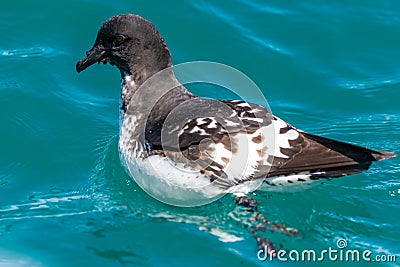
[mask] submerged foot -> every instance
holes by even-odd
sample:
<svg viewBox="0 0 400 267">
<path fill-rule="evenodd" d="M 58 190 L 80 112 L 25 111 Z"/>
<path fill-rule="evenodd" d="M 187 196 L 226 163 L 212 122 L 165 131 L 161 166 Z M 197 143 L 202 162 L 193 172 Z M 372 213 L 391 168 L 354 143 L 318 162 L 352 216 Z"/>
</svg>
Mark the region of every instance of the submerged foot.
<svg viewBox="0 0 400 267">
<path fill-rule="evenodd" d="M 260 232 L 266 232 L 267 229 L 271 232 L 278 232 L 284 234 L 288 236 L 298 236 L 298 230 L 293 228 L 286 227 L 285 225 L 274 222 L 267 220 L 262 213 L 258 211 L 257 202 L 254 198 L 245 195 L 241 195 L 236 197 L 236 204 L 243 208 L 247 212 L 251 213 L 250 222 L 251 222 L 250 226 L 244 224 L 244 227 L 249 228 L 251 232 L 256 240 L 257 244 L 257 251 L 264 253 L 270 257 L 275 257 L 277 249 L 275 245 L 268 239 L 260 236 Z"/>
</svg>

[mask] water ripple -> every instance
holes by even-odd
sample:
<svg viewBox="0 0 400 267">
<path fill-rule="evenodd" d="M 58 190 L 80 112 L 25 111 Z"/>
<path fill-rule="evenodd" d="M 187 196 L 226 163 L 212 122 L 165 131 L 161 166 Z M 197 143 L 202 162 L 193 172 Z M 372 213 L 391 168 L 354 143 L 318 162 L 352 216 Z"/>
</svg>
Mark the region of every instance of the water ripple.
<svg viewBox="0 0 400 267">
<path fill-rule="evenodd" d="M 61 100 L 65 102 L 70 102 L 75 106 L 84 109 L 89 110 L 93 107 L 107 107 L 118 102 L 114 99 L 105 97 L 96 96 L 79 89 L 71 85 L 67 85 L 62 83 L 58 84 L 62 87 L 62 89 L 53 91 L 53 94 Z"/>
<path fill-rule="evenodd" d="M 245 5 L 247 5 L 252 9 L 255 11 L 265 13 L 278 15 L 287 16 L 292 14 L 294 12 L 293 11 L 286 9 L 276 7 L 271 5 L 273 3 L 260 3 L 256 1 L 249 1 L 241 0 L 240 2 Z"/>
<path fill-rule="evenodd" d="M 63 52 L 53 48 L 49 47 L 45 47 L 39 46 L 40 47 L 21 48 L 8 50 L 4 50 L 0 49 L 0 55 L 4 57 L 17 58 L 35 58 L 48 57 L 46 58 L 52 57 L 59 56 L 57 55 L 63 54 Z"/>
<path fill-rule="evenodd" d="M 382 89 L 388 89 L 394 87 L 399 87 L 400 85 L 400 80 L 395 78 L 391 79 L 387 78 L 389 79 L 375 79 L 360 81 L 353 81 L 351 80 L 339 82 L 339 86 L 345 89 L 356 90 L 365 90 L 371 92 L 379 91 Z"/>
<path fill-rule="evenodd" d="M 23 85 L 19 82 L 15 80 L 8 79 L 6 80 L 0 80 L 0 90 L 3 89 L 12 89 L 21 88 L 22 86 Z"/>
<path fill-rule="evenodd" d="M 203 11 L 208 13 L 211 11 L 213 15 L 227 25 L 234 28 L 236 31 L 246 39 L 250 41 L 257 46 L 257 45 L 261 48 L 265 48 L 280 54 L 287 55 L 292 55 L 293 53 L 279 45 L 276 44 L 262 36 L 258 33 L 254 27 L 246 27 L 243 22 L 239 22 L 239 17 L 229 13 L 227 11 L 217 7 L 216 5 L 206 4 L 200 5 L 193 5 L 197 8 Z"/>
<path fill-rule="evenodd" d="M 40 193 L 34 194 L 29 197 L 30 202 L 7 205 L 0 207 L 0 221 L 28 219 L 35 218 L 45 218 L 60 217 L 84 214 L 86 213 L 93 212 L 94 210 L 88 202 L 90 196 L 86 195 L 82 195 L 77 192 L 62 193 L 55 193 L 52 192 L 43 194 Z"/>
</svg>

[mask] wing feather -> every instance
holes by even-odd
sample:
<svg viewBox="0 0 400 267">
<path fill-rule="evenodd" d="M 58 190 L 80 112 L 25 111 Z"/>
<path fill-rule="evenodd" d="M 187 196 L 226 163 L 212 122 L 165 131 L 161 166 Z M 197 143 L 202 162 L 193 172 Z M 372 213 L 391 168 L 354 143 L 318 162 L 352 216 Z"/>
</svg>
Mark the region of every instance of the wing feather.
<svg viewBox="0 0 400 267">
<path fill-rule="evenodd" d="M 373 161 L 395 156 L 391 153 L 373 150 L 302 132 L 278 118 L 269 113 L 267 109 L 261 106 L 243 101 L 233 100 L 218 101 L 214 100 L 200 100 L 199 104 L 195 109 L 208 109 L 210 116 L 196 116 L 196 112 L 189 114 L 176 114 L 165 127 L 169 133 L 164 136 L 162 150 L 176 161 L 182 162 L 200 170 L 219 186 L 225 188 L 258 178 L 265 178 L 303 173 L 310 173 L 311 178 L 336 177 L 360 172 L 367 169 Z M 248 155 L 242 159 L 249 161 L 241 172 L 227 168 L 233 161 L 237 168 L 242 168 L 237 158 L 244 154 Z M 161 137 L 157 136 L 154 140 L 145 136 L 153 148 L 160 146 Z M 273 129 L 274 136 L 262 135 L 262 130 Z M 243 137 L 249 138 L 249 148 L 245 148 L 242 141 Z"/>
</svg>

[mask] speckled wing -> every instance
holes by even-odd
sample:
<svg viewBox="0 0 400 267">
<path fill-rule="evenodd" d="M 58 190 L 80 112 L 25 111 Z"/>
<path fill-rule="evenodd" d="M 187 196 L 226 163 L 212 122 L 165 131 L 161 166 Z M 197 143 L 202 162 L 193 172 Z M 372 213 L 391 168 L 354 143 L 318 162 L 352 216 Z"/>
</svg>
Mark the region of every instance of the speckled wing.
<svg viewBox="0 0 400 267">
<path fill-rule="evenodd" d="M 196 169 L 201 169 L 202 173 L 210 177 L 211 182 L 214 182 L 220 186 L 226 188 L 257 178 L 266 177 L 272 163 L 280 164 L 289 160 L 290 158 L 280 152 L 280 148 L 288 150 L 293 149 L 293 154 L 299 151 L 299 145 L 295 142 L 299 135 L 296 130 L 272 115 L 263 107 L 258 105 L 236 100 L 223 100 L 217 104 L 197 106 L 195 114 L 201 114 L 198 108 L 207 108 L 215 116 L 199 117 L 186 120 L 182 127 L 177 127 L 176 123 L 183 120 L 178 116 L 186 116 L 181 113 L 173 115 L 171 119 L 164 124 L 166 134 L 161 136 L 164 153 L 174 161 L 179 162 Z M 272 161 L 275 156 L 282 156 L 281 161 Z M 275 135 L 282 132 L 277 139 Z M 179 150 L 175 149 L 179 145 Z"/>
<path fill-rule="evenodd" d="M 224 139 L 224 135 L 234 135 L 240 133 L 244 133 L 251 134 L 263 127 L 270 125 L 274 117 L 263 107 L 255 104 L 251 104 L 244 101 L 232 100 L 217 101 L 225 107 L 223 110 L 215 110 L 212 112 L 215 116 L 201 117 L 188 121 L 185 125 L 179 132 L 179 144 L 182 149 L 196 143 L 200 143 L 204 138 L 208 138 L 218 143 L 220 139 Z M 221 105 L 215 105 L 218 107 Z"/>
<path fill-rule="evenodd" d="M 251 180 L 266 178 L 266 183 L 273 185 L 283 185 L 291 183 L 308 181 L 322 178 L 342 176 L 359 172 L 368 168 L 372 161 L 379 160 L 390 156 L 378 151 L 374 151 L 357 146 L 305 133 L 269 113 L 264 107 L 242 101 L 232 100 L 218 101 L 229 108 L 229 112 L 213 107 L 211 113 L 215 116 L 197 117 L 186 120 L 182 127 L 178 127 L 173 123 L 167 126 L 166 129 L 172 129 L 167 136 L 164 148 L 165 154 L 175 161 L 182 162 L 195 169 L 200 169 L 202 173 L 210 177 L 210 181 L 223 188 L 228 188 Z M 173 136 L 180 149 L 168 145 Z M 176 123 L 179 118 L 172 118 Z M 221 118 L 220 114 L 226 114 Z"/>
</svg>

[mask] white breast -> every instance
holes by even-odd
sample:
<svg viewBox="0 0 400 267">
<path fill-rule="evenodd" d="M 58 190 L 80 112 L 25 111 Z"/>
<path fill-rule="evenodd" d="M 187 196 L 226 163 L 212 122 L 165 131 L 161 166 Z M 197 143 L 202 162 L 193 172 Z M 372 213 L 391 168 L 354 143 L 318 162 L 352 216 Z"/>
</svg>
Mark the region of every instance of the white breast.
<svg viewBox="0 0 400 267">
<path fill-rule="evenodd" d="M 207 204 L 221 197 L 225 192 L 220 189 L 215 187 L 211 184 L 208 176 L 201 174 L 199 170 L 195 170 L 186 168 L 180 163 L 173 163 L 166 157 L 157 155 L 153 155 L 146 158 L 137 158 L 133 160 L 125 162 L 127 168 L 130 175 L 143 190 L 158 200 L 171 205 L 182 206 L 195 206 Z"/>
</svg>

